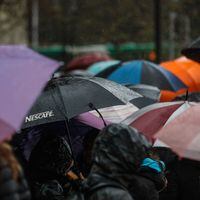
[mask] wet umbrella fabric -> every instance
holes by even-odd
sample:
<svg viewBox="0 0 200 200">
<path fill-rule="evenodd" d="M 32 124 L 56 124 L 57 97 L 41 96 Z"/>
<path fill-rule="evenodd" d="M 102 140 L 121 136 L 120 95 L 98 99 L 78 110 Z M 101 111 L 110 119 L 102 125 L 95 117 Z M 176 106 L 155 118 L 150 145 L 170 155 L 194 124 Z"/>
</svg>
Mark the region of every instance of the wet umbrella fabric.
<svg viewBox="0 0 200 200">
<path fill-rule="evenodd" d="M 148 139 L 152 140 L 153 139 L 154 141 L 154 136 L 167 122 L 180 114 L 184 111 L 188 109 L 188 104 L 182 101 L 178 101 L 180 102 L 174 102 L 158 103 L 148 106 L 137 111 L 130 116 L 121 123 L 123 123 L 131 126 L 136 128 L 145 135 Z"/>
<path fill-rule="evenodd" d="M 0 141 L 8 137 L 20 128 L 22 122 L 24 117 L 28 111 L 43 88 L 45 84 L 50 78 L 51 74 L 59 67 L 60 63 L 58 62 L 43 56 L 24 46 L 14 45 L 2 45 L 0 48 L 0 89 L 1 93 L 0 104 Z"/>
<path fill-rule="evenodd" d="M 116 65 L 120 63 L 122 61 L 115 60 L 111 60 L 109 61 L 103 61 L 92 64 L 87 70 L 88 71 L 93 74 L 95 75 L 106 69 L 107 69 L 113 66 L 114 65 Z"/>
<path fill-rule="evenodd" d="M 155 101 L 155 102 L 159 102 L 160 97 L 161 93 L 160 89 L 154 86 L 147 85 L 143 84 L 139 84 L 135 85 L 129 84 L 131 85 L 127 85 L 125 86 L 132 90 L 144 96 L 145 97 L 146 97 Z"/>
<path fill-rule="evenodd" d="M 180 57 L 180 58 L 174 60 L 161 63 L 161 66 L 168 70 L 174 74 L 188 87 L 189 91 L 193 92 L 194 91 L 199 91 L 200 89 L 200 64 L 184 57 Z"/>
<path fill-rule="evenodd" d="M 172 120 L 168 120 L 170 121 L 154 136 L 158 139 L 165 144 L 166 144 L 180 156 L 183 157 L 191 159 L 199 160 L 200 161 L 200 129 L 199 122 L 200 108 L 200 104 L 198 103 L 186 103 L 187 107 L 182 113 L 177 116 Z"/>
<path fill-rule="evenodd" d="M 137 60 L 139 61 L 132 61 L 124 63 L 121 66 L 115 67 L 114 66 L 112 72 L 111 68 L 107 69 L 111 71 L 110 72 L 109 74 L 105 71 L 98 74 L 96 76 L 102 77 L 106 77 L 104 75 L 110 80 L 114 81 L 121 84 L 145 84 L 155 86 L 159 88 L 159 89 L 166 90 L 177 91 L 183 88 L 187 88 L 185 84 L 175 76 L 175 75 L 161 67 L 160 66 L 150 62 L 141 60 Z"/>
<path fill-rule="evenodd" d="M 106 125 L 109 125 L 111 123 L 119 123 L 138 110 L 138 108 L 130 103 L 129 103 L 125 105 L 120 105 L 103 108 L 98 110 L 101 114 L 105 122 L 105 125 L 102 119 L 96 111 L 91 111 L 84 113 L 80 114 L 74 118 L 84 124 L 86 124 L 90 126 L 100 130 L 104 128 L 106 123 Z"/>
<path fill-rule="evenodd" d="M 174 60 L 161 63 L 160 65 L 174 74 L 186 85 L 189 92 L 199 91 L 200 89 L 200 64 L 184 57 L 180 57 L 180 58 Z M 176 96 L 186 93 L 186 90 L 181 90 L 176 92 L 168 91 L 162 91 L 161 100 L 159 101 L 169 101 L 173 100 Z M 164 94 L 162 93 L 165 92 Z"/>
<path fill-rule="evenodd" d="M 132 99 L 142 97 L 137 93 L 132 91 L 125 87 L 110 81 L 100 78 L 95 77 L 93 78 L 67 77 L 52 80 L 41 95 L 37 100 L 27 117 L 25 118 L 25 122 L 23 128 L 29 127 L 41 124 L 64 120 L 67 118 L 69 119 L 79 114 L 89 111 L 92 109 L 89 105 L 91 102 L 97 109 L 110 106 L 125 104 L 132 100 Z"/>
</svg>

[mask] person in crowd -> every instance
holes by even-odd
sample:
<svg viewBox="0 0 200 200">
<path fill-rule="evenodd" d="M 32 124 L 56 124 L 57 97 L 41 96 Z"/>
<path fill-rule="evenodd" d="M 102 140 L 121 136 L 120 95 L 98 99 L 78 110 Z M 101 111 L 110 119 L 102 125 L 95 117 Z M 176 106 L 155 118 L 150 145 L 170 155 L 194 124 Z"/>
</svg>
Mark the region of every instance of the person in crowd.
<svg viewBox="0 0 200 200">
<path fill-rule="evenodd" d="M 104 128 L 97 137 L 93 149 L 91 171 L 85 183 L 89 188 L 87 195 L 87 200 L 99 200 L 103 199 L 116 200 L 154 200 L 159 199 L 158 192 L 166 186 L 166 180 L 160 162 L 148 156 L 148 152 L 149 144 L 145 138 L 137 130 L 122 124 L 111 124 Z"/>
<path fill-rule="evenodd" d="M 187 48 L 182 49 L 181 53 L 188 58 L 193 60 L 199 63 L 200 63 L 200 37 L 197 37 L 199 38 L 195 38 L 197 39 L 191 43 Z"/>
<path fill-rule="evenodd" d="M 198 200 L 200 197 L 200 162 L 198 161 L 188 159 L 184 158 L 179 158 L 170 148 L 166 147 L 154 147 L 154 153 L 155 151 L 164 162 L 165 162 L 167 171 L 166 173 L 167 181 L 168 179 L 168 184 L 166 188 L 160 193 L 160 200 L 189 200 L 187 199 L 194 200 Z"/>
<path fill-rule="evenodd" d="M 69 191 L 69 181 L 67 177 L 67 173 L 69 172 L 73 165 L 73 160 L 71 150 L 64 136 L 57 136 L 54 134 L 44 134 L 39 141 L 32 151 L 29 160 L 28 166 L 29 166 L 31 189 L 33 194 L 33 198 L 37 200 L 61 200 L 65 198 Z"/>
<path fill-rule="evenodd" d="M 14 155 L 11 147 L 7 142 L 4 142 L 0 143 L 0 199 L 3 200 L 29 200 L 31 199 L 31 195 L 29 190 L 28 185 L 24 177 L 22 169 Z"/>
</svg>

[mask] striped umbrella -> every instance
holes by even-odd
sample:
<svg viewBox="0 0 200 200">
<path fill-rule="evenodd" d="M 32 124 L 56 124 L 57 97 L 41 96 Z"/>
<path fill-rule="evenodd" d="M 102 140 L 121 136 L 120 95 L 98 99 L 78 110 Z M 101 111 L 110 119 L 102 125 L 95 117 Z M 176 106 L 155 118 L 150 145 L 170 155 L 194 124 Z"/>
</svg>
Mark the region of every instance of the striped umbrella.
<svg viewBox="0 0 200 200">
<path fill-rule="evenodd" d="M 126 124 L 138 129 L 141 132 L 151 141 L 156 139 L 156 145 L 161 143 L 169 147 L 179 155 L 179 156 L 184 157 L 191 159 L 200 160 L 200 127 L 199 123 L 200 109 L 200 103 L 189 102 L 179 101 L 180 102 L 175 102 L 157 103 L 146 107 L 142 109 L 135 112 L 123 121 L 122 123 Z"/>
<path fill-rule="evenodd" d="M 142 109 L 134 113 L 122 122 L 123 123 L 131 126 L 138 129 L 141 132 L 150 140 L 154 140 L 154 135 L 170 121 L 192 106 L 195 103 L 190 103 L 182 101 L 178 101 L 180 102 L 174 102 L 158 103 L 145 107 Z"/>
<path fill-rule="evenodd" d="M 177 116 L 171 120 L 168 120 L 168 123 L 161 129 L 159 131 L 155 136 L 157 139 L 168 146 L 180 156 L 183 157 L 191 159 L 199 160 L 200 162 L 200 127 L 199 123 L 200 109 L 200 104 L 198 103 L 185 103 L 185 105 L 183 104 L 178 110 L 182 109 L 182 110 L 181 114 L 176 114 L 179 116 Z"/>
</svg>

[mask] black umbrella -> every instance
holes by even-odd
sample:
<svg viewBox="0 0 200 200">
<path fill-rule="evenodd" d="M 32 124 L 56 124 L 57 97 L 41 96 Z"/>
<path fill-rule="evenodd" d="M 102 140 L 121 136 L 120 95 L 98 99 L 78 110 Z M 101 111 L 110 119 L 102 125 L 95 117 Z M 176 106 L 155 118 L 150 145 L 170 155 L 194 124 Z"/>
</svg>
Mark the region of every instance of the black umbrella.
<svg viewBox="0 0 200 200">
<path fill-rule="evenodd" d="M 54 79 L 50 81 L 50 82 L 38 99 L 25 119 L 25 123 L 23 124 L 22 128 L 32 127 L 37 125 L 42 124 L 69 119 L 77 115 L 88 111 L 92 109 L 97 109 L 116 105 L 125 104 L 133 99 L 143 97 L 139 94 L 125 87 L 116 83 L 100 78 L 95 77 L 91 78 L 87 77 L 64 77 L 62 78 Z"/>
<path fill-rule="evenodd" d="M 186 57 L 195 61 L 200 62 L 200 37 L 198 37 L 189 47 L 182 50 L 181 53 L 186 56 Z"/>
<path fill-rule="evenodd" d="M 151 99 L 155 102 L 159 102 L 161 94 L 161 93 L 160 89 L 154 86 L 143 84 L 137 84 L 135 85 L 129 84 L 125 86 L 132 90 L 142 95 L 147 98 Z"/>
</svg>

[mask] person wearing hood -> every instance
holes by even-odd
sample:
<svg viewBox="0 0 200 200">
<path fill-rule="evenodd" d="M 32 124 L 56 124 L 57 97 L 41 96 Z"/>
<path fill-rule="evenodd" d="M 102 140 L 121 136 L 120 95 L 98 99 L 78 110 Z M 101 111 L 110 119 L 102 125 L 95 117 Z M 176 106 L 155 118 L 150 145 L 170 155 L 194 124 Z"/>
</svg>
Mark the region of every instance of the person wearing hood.
<svg viewBox="0 0 200 200">
<path fill-rule="evenodd" d="M 65 138 L 61 136 L 56 136 L 55 134 L 51 135 L 52 134 L 45 134 L 40 140 L 34 148 L 30 156 L 28 165 L 29 169 L 30 179 L 32 192 L 35 199 L 40 200 L 60 200 L 64 199 L 68 192 L 68 189 L 65 189 L 65 186 L 69 183 L 66 175 L 70 170 L 73 165 L 73 161 L 71 151 L 69 146 Z"/>
<path fill-rule="evenodd" d="M 190 46 L 186 48 L 184 48 L 181 52 L 182 54 L 188 58 L 197 62 L 200 63 L 200 37 L 199 37 L 193 42 L 192 42 Z"/>
<path fill-rule="evenodd" d="M 97 138 L 93 148 L 91 171 L 86 182 L 89 188 L 89 193 L 88 200 L 99 200 L 103 199 L 116 200 L 155 200 L 159 199 L 158 192 L 160 190 L 166 185 L 166 180 L 162 173 L 162 169 L 160 167 L 159 162 L 149 157 L 148 153 L 149 144 L 145 138 L 137 130 L 125 125 L 119 124 L 111 124 L 104 128 Z"/>
</svg>

